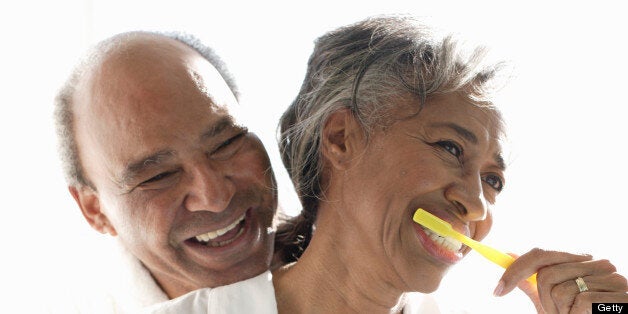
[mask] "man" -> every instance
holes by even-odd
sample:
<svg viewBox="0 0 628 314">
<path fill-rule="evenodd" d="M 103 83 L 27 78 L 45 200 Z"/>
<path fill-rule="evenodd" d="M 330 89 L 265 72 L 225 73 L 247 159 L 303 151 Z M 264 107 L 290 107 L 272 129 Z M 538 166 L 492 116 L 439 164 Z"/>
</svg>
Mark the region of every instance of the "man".
<svg viewBox="0 0 628 314">
<path fill-rule="evenodd" d="M 277 204 L 276 185 L 268 157 L 260 140 L 241 125 L 236 110 L 238 105 L 234 84 L 220 60 L 196 40 L 187 36 L 133 32 L 114 36 L 98 44 L 72 75 L 57 97 L 55 116 L 69 190 L 87 221 L 95 230 L 118 238 L 125 250 L 131 253 L 140 273 L 146 269 L 148 274 L 135 276 L 139 282 L 132 282 L 133 297 L 116 295 L 111 302 L 115 312 L 135 311 L 146 306 L 178 297 L 198 288 L 224 286 L 265 273 L 270 265 L 274 236 L 272 224 Z"/>
</svg>

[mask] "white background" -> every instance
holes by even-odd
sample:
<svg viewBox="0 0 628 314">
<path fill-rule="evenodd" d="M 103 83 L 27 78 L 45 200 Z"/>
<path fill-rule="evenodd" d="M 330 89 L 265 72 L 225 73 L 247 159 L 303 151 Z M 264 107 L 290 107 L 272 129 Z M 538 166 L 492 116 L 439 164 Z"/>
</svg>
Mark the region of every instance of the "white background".
<svg viewBox="0 0 628 314">
<path fill-rule="evenodd" d="M 346 1 L 271 2 L 148 1 L 61 0 L 55 1 L 23 1 L 19 4 L 2 5 L 0 16 L 2 45 L 0 63 L 0 129 L 2 177 L 0 181 L 0 223 L 2 256 L 0 275 L 3 295 L 14 301 L 24 300 L 29 293 L 35 296 L 52 293 L 71 283 L 74 277 L 98 271 L 100 263 L 106 264 L 107 251 L 112 240 L 89 229 L 67 192 L 58 161 L 51 115 L 53 95 L 85 48 L 113 34 L 131 30 L 182 30 L 196 35 L 216 49 L 235 76 L 244 95 L 243 104 L 259 121 L 252 127 L 260 129 L 280 178 L 282 204 L 292 210 L 299 208 L 280 164 L 274 138 L 277 119 L 298 91 L 314 39 L 329 29 L 379 13 L 408 13 L 429 17 L 445 26 L 487 43 L 515 64 L 515 76 L 504 94 L 504 111 L 510 133 L 509 168 L 506 187 L 495 210 L 495 226 L 485 242 L 519 255 L 536 246 L 585 253 L 612 260 L 622 274 L 628 275 L 628 249 L 626 243 L 627 184 L 626 141 L 628 126 L 626 122 L 627 26 L 624 10 L 618 4 L 598 0 L 594 4 L 544 1 L 499 2 L 473 1 Z M 491 296 L 502 270 L 473 253 L 449 274 L 436 296 L 456 307 L 465 307 L 477 313 L 497 312 L 532 312 L 532 308 L 520 291 L 499 299 Z"/>
</svg>

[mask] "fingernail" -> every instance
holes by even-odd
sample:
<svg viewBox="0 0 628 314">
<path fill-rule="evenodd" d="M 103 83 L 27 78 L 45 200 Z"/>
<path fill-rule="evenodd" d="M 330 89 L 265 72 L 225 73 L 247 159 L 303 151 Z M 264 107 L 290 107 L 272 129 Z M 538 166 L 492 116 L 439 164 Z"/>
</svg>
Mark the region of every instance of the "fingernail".
<svg viewBox="0 0 628 314">
<path fill-rule="evenodd" d="M 504 289 L 505 284 L 503 280 L 500 280 L 493 293 L 494 296 L 497 297 L 501 297 Z"/>
</svg>

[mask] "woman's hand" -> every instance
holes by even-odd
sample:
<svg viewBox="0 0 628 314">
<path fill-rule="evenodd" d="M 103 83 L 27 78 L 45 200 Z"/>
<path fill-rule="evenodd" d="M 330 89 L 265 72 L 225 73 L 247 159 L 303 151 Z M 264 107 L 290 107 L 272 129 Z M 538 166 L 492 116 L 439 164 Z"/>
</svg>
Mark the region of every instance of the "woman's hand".
<svg viewBox="0 0 628 314">
<path fill-rule="evenodd" d="M 589 255 L 581 255 L 562 252 L 541 250 L 537 248 L 532 250 L 516 259 L 513 263 L 504 273 L 495 291 L 495 296 L 501 296 L 507 294 L 517 286 L 526 293 L 534 303 L 538 312 L 550 314 L 559 313 L 591 313 L 591 303 L 628 303 L 628 283 L 625 277 L 617 273 L 614 265 L 607 260 L 595 260 Z M 537 272 L 537 283 L 536 287 L 525 279 Z M 577 278 L 582 278 L 580 288 L 576 280 Z"/>
</svg>

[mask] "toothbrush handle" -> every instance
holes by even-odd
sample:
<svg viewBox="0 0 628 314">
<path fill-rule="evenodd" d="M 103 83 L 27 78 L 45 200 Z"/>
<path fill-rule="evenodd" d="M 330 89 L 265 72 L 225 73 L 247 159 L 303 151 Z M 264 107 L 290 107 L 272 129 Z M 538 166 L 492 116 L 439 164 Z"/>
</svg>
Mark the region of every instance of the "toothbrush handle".
<svg viewBox="0 0 628 314">
<path fill-rule="evenodd" d="M 489 260 L 505 269 L 509 267 L 513 263 L 515 259 L 511 256 L 500 251 L 494 248 L 472 239 L 468 238 L 468 243 L 464 243 Z"/>
<path fill-rule="evenodd" d="M 494 248 L 472 239 L 467 237 L 463 243 L 464 243 L 489 260 L 505 269 L 509 267 L 513 263 L 515 259 L 511 256 L 500 251 Z M 536 274 L 534 274 L 527 279 L 527 280 L 536 286 L 537 283 L 536 278 Z"/>
</svg>

